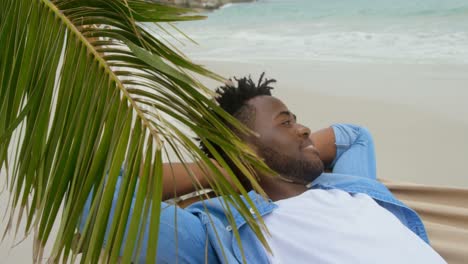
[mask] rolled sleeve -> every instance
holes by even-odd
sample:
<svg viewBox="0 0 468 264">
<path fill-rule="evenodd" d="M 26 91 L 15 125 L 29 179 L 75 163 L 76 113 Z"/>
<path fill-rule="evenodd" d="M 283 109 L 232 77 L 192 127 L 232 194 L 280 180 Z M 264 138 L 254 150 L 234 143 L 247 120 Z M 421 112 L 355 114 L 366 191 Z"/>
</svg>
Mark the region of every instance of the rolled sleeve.
<svg viewBox="0 0 468 264">
<path fill-rule="evenodd" d="M 374 142 L 368 129 L 360 126 L 347 124 L 336 124 L 332 126 L 335 134 L 336 156 L 331 166 L 333 173 L 345 174 L 376 179 L 376 166 Z"/>
<path fill-rule="evenodd" d="M 202 224 L 199 218 L 195 215 L 181 208 L 163 202 L 161 205 L 161 210 L 156 263 L 218 263 L 215 253 L 207 238 L 206 226 Z M 146 263 L 146 253 L 148 245 L 149 236 L 150 216 L 146 219 L 142 219 L 140 228 L 145 227 L 145 231 L 143 234 L 141 250 L 137 263 Z M 117 182 L 116 190 L 113 198 L 112 207 L 106 230 L 105 240 L 106 245 L 110 227 L 115 213 L 115 208 L 117 201 L 121 180 L 121 176 Z M 79 224 L 79 232 L 83 231 L 85 224 L 90 212 L 92 201 L 92 194 L 90 194 L 83 210 Z M 133 212 L 134 205 L 136 201 L 135 195 L 132 202 L 129 216 L 123 240 L 127 239 L 129 225 Z M 123 254 L 123 246 L 120 253 Z"/>
<path fill-rule="evenodd" d="M 158 250 L 157 259 L 156 263 L 218 263 L 214 250 L 207 238 L 208 235 L 205 228 L 198 217 L 187 211 L 176 206 L 163 203 L 162 207 L 159 233 Z M 145 249 L 147 245 L 147 233 L 145 233 L 144 244 Z M 140 258 L 140 263 L 145 263 L 145 257 L 143 254 Z"/>
</svg>

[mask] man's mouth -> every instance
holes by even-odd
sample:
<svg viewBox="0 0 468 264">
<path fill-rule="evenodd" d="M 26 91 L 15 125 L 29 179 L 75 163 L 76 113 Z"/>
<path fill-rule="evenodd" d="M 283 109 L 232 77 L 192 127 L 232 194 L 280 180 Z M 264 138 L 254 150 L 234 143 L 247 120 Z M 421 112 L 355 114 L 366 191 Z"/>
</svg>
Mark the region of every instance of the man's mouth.
<svg viewBox="0 0 468 264">
<path fill-rule="evenodd" d="M 317 153 L 315 154 L 319 154 L 319 151 L 317 149 L 313 144 L 309 144 L 311 145 L 308 145 L 302 148 L 302 150 L 307 151 L 311 151 Z"/>
</svg>

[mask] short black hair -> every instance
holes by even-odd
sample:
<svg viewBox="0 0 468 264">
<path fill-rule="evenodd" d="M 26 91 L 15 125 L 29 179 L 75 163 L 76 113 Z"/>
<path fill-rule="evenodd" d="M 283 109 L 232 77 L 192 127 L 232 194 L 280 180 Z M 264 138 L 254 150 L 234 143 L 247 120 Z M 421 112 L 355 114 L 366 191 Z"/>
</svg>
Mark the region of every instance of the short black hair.
<svg viewBox="0 0 468 264">
<path fill-rule="evenodd" d="M 252 106 L 248 105 L 248 101 L 258 96 L 271 96 L 271 90 L 274 88 L 270 86 L 277 80 L 264 78 L 265 73 L 262 73 L 257 83 L 257 84 L 252 80 L 250 75 L 247 77 L 231 79 L 223 86 L 218 87 L 216 90 L 216 94 L 215 99 L 216 101 L 222 109 L 233 116 L 250 129 L 255 117 L 255 110 Z M 229 158 L 222 149 L 221 147 L 213 142 L 210 142 L 218 152 L 238 176 L 240 181 L 246 189 L 252 189 L 250 183 L 236 168 Z M 205 152 L 208 157 L 213 158 L 213 156 L 201 140 L 200 143 L 200 148 Z M 236 87 L 234 81 L 238 83 Z M 229 128 L 231 126 L 226 123 Z"/>
<path fill-rule="evenodd" d="M 276 80 L 272 79 L 263 78 L 265 73 L 262 73 L 256 85 L 250 76 L 241 78 L 233 78 L 237 83 L 237 88 L 231 78 L 228 83 L 216 89 L 217 96 L 215 98 L 221 108 L 238 119 L 239 121 L 248 126 L 251 124 L 252 120 L 255 116 L 254 109 L 247 104 L 249 100 L 255 97 L 264 95 L 271 96 L 271 90 L 274 88 L 269 85 L 276 82 Z"/>
</svg>

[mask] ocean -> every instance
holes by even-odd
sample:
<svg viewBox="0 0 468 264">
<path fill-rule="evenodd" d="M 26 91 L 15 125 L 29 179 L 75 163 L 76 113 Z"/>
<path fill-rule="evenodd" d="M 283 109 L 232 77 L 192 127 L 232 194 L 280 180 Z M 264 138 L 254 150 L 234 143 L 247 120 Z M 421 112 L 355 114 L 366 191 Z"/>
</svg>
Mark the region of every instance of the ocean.
<svg viewBox="0 0 468 264">
<path fill-rule="evenodd" d="M 379 177 L 417 183 L 468 187 L 466 168 L 468 157 L 468 88 L 468 0 L 260 0 L 252 3 L 234 4 L 206 14 L 208 18 L 202 21 L 177 23 L 178 27 L 196 41 L 199 45 L 185 41 L 185 46 L 178 46 L 190 59 L 226 77 L 251 75 L 255 79 L 264 71 L 269 78 L 276 79 L 274 94 L 285 102 L 291 110 L 295 112 L 301 122 L 314 130 L 339 122 L 364 125 L 372 131 L 376 144 Z M 207 83 L 208 87 L 216 87 L 217 83 Z"/>
<path fill-rule="evenodd" d="M 194 45 L 185 41 L 186 45 L 180 49 L 193 60 L 259 62 L 274 60 L 365 62 L 422 64 L 468 64 L 468 0 L 310 0 L 260 0 L 253 3 L 229 4 L 218 10 L 204 13 L 208 16 L 207 20 L 177 23 L 177 27 L 194 39 L 200 45 Z"/>
</svg>

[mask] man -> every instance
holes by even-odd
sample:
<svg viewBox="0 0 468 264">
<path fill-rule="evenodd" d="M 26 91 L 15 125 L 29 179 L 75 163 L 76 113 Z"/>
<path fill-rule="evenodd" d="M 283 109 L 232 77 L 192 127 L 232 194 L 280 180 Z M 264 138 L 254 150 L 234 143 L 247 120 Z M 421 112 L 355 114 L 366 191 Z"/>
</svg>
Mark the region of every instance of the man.
<svg viewBox="0 0 468 264">
<path fill-rule="evenodd" d="M 375 156 L 373 143 L 370 133 L 364 128 L 358 126 L 338 124 L 314 133 L 296 121 L 296 117 L 281 100 L 271 96 L 269 85 L 275 80 L 259 81 L 257 86 L 250 78 L 237 79 L 238 85 L 227 85 L 217 90 L 219 95 L 216 99 L 222 108 L 256 132 L 258 136 L 241 136 L 279 176 L 259 174 L 259 182 L 270 199 L 266 200 L 252 190 L 249 195 L 264 220 L 269 232 L 266 236 L 273 253 L 268 252 L 262 245 L 237 211 L 232 209 L 236 230 L 231 225 L 226 215 L 222 197 L 195 203 L 185 209 L 163 203 L 158 248 L 158 263 L 267 263 L 446 263 L 430 246 L 425 229 L 418 215 L 394 197 L 387 188 L 376 180 Z M 180 194 L 190 189 L 189 185 L 179 180 L 175 186 Z M 172 181 L 168 179 L 165 183 L 166 195 L 171 192 Z M 234 235 L 235 230 L 239 233 L 242 243 L 241 251 Z M 204 184 L 202 175 L 199 180 Z M 331 172 L 324 174 L 324 169 Z"/>
</svg>

